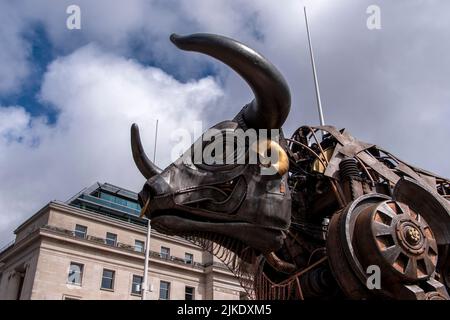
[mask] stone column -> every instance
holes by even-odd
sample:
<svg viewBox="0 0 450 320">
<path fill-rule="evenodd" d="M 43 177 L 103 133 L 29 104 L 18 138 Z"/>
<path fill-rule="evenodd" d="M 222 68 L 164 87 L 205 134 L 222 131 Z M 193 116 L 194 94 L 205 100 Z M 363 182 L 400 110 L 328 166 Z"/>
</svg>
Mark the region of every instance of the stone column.
<svg viewBox="0 0 450 320">
<path fill-rule="evenodd" d="M 6 293 L 6 300 L 16 300 L 19 291 L 20 281 L 20 273 L 19 273 L 14 270 L 12 271 L 11 271 L 8 277 L 8 281 Z"/>
</svg>

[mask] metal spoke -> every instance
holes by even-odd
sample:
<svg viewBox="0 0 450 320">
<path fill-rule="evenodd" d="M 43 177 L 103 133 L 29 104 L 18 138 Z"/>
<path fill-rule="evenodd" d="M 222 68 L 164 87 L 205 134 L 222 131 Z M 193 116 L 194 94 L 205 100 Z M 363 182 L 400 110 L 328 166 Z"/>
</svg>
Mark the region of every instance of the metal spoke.
<svg viewBox="0 0 450 320">
<path fill-rule="evenodd" d="M 383 203 L 379 206 L 378 206 L 377 210 L 382 213 L 386 215 L 390 218 L 393 219 L 396 215 L 396 214 L 392 209 L 387 203 Z"/>
<path fill-rule="evenodd" d="M 406 214 L 410 216 L 411 217 L 412 217 L 411 210 L 410 212 L 409 206 L 406 205 L 400 202 L 398 202 L 396 203 L 398 207 L 399 207 L 403 214 Z M 414 216 L 413 218 L 415 218 Z"/>
<path fill-rule="evenodd" d="M 431 274 L 434 270 L 434 265 L 429 256 L 427 255 L 425 255 L 424 260 L 426 269 L 426 273 L 429 274 Z"/>
<path fill-rule="evenodd" d="M 432 249 L 435 255 L 439 254 L 438 253 L 438 250 L 436 240 L 434 239 L 427 238 L 428 242 L 428 247 Z"/>
<path fill-rule="evenodd" d="M 409 258 L 408 261 L 404 274 L 409 277 L 414 278 L 418 277 L 417 276 L 417 262 L 415 258 Z"/>
<path fill-rule="evenodd" d="M 379 222 L 375 221 L 374 220 L 372 224 L 375 236 L 390 235 L 392 232 L 391 227 Z"/>
<path fill-rule="evenodd" d="M 417 214 L 416 221 L 420 223 L 422 225 L 423 220 L 420 214 Z"/>
<path fill-rule="evenodd" d="M 401 249 L 396 245 L 392 245 L 394 246 L 389 247 L 381 252 L 387 262 L 391 265 L 393 265 L 396 261 L 401 251 Z"/>
</svg>

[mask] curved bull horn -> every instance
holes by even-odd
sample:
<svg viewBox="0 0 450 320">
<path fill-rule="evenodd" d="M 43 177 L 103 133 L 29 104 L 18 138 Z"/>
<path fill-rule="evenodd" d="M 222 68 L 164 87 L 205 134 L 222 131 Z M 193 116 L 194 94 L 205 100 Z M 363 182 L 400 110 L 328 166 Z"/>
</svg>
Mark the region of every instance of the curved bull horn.
<svg viewBox="0 0 450 320">
<path fill-rule="evenodd" d="M 200 33 L 187 36 L 171 35 L 170 39 L 177 47 L 183 50 L 200 52 L 211 56 L 221 61 L 229 66 L 237 72 L 250 86 L 256 98 L 242 110 L 245 123 L 249 128 L 262 129 L 260 128 L 272 129 L 281 128 L 289 113 L 290 109 L 290 92 L 287 83 L 281 74 L 274 65 L 261 55 L 252 49 L 241 43 L 232 39 L 217 35 Z"/>
<path fill-rule="evenodd" d="M 145 178 L 149 179 L 155 175 L 159 174 L 163 171 L 156 166 L 153 162 L 149 160 L 143 148 L 140 137 L 138 125 L 134 123 L 131 128 L 131 142 L 133 158 L 137 167 Z"/>
</svg>

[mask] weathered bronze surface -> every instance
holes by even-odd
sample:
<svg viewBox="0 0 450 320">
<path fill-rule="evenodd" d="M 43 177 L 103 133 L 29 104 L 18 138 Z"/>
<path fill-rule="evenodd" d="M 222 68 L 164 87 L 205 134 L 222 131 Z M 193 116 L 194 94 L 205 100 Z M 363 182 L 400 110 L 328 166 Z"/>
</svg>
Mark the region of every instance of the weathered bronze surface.
<svg viewBox="0 0 450 320">
<path fill-rule="evenodd" d="M 279 144 L 289 158 L 289 171 L 285 172 L 286 165 L 274 175 L 262 177 L 258 164 L 226 164 L 222 165 L 186 164 L 181 158 L 163 170 L 156 167 L 146 156 L 141 143 L 137 126 L 133 124 L 131 134 L 133 157 L 138 168 L 147 180 L 138 197 L 144 214 L 151 219 L 153 227 L 163 233 L 185 237 L 216 255 L 233 271 L 253 299 L 449 299 L 450 271 L 450 181 L 426 171 L 409 165 L 376 145 L 359 141 L 348 132 L 329 126 L 316 127 L 302 126 L 288 139 L 282 136 Z M 233 132 L 239 129 L 274 129 L 281 128 L 290 111 L 290 94 L 286 81 L 276 68 L 261 55 L 243 44 L 222 36 L 207 34 L 195 34 L 190 36 L 171 35 L 171 41 L 180 49 L 200 52 L 216 58 L 234 69 L 249 85 L 256 97 L 231 120 L 220 123 L 213 127 L 221 132 Z M 380 283 L 373 282 L 373 267 L 379 268 Z M 187 153 L 193 153 L 195 143 Z"/>
</svg>

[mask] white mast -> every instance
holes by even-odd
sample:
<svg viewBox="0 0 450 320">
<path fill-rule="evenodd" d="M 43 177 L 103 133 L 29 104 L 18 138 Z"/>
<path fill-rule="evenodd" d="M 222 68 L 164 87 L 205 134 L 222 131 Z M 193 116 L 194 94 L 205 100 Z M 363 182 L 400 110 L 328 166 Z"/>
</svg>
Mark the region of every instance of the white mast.
<svg viewBox="0 0 450 320">
<path fill-rule="evenodd" d="M 157 145 L 158 129 L 158 124 L 159 120 L 157 118 L 156 122 L 155 137 L 154 146 L 153 161 L 156 165 L 156 155 Z"/>
<path fill-rule="evenodd" d="M 313 73 L 314 78 L 316 97 L 317 101 L 318 113 L 319 111 L 320 124 L 321 126 L 325 125 L 320 94 L 319 87 L 319 85 L 317 75 L 313 51 L 309 29 L 306 10 L 306 6 L 304 6 L 304 13 L 306 25 L 310 55 Z"/>
<path fill-rule="evenodd" d="M 141 299 L 146 300 L 149 287 L 148 283 L 149 255 L 150 251 L 151 229 L 151 219 L 148 219 L 147 230 L 147 237 L 145 247 L 145 260 L 143 280 L 142 289 Z M 156 160 L 157 137 L 158 133 L 158 118 L 156 122 L 155 137 L 154 146 L 153 161 L 155 164 Z"/>
</svg>

